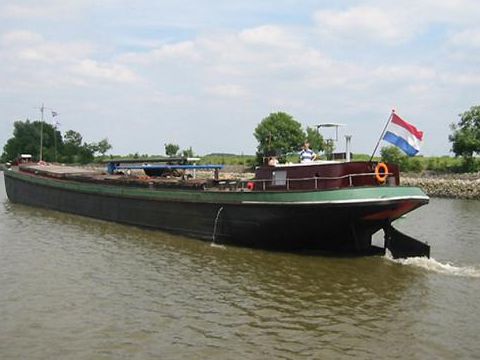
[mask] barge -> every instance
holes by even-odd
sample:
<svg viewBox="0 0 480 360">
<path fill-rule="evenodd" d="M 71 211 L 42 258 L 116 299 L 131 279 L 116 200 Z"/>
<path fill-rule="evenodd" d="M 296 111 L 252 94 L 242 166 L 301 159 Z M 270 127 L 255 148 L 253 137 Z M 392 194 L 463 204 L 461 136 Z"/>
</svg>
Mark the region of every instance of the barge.
<svg viewBox="0 0 480 360">
<path fill-rule="evenodd" d="M 55 165 L 29 163 L 5 169 L 4 173 L 7 196 L 11 202 L 40 207 L 120 223 L 167 231 L 216 242 L 271 249 L 292 251 L 317 250 L 354 254 L 382 254 L 388 248 L 394 257 L 430 256 L 430 246 L 399 232 L 390 225 L 398 218 L 429 202 L 429 198 L 419 188 L 400 186 L 399 169 L 396 165 L 371 162 L 337 162 L 327 161 L 304 164 L 280 164 L 272 166 L 266 164 L 257 168 L 252 179 L 223 178 L 219 175 L 220 165 L 193 165 L 186 161 L 152 164 L 123 163 L 112 159 L 105 172 Z M 384 233 L 384 247 L 372 245 L 372 235 L 382 229 Z M 214 175 L 204 179 L 197 175 L 203 171 L 211 171 Z"/>
</svg>

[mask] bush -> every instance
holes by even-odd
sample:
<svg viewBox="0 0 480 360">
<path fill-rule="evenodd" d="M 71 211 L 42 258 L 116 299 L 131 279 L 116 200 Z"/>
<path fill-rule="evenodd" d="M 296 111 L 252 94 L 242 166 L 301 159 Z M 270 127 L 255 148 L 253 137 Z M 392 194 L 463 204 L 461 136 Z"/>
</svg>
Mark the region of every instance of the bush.
<svg viewBox="0 0 480 360">
<path fill-rule="evenodd" d="M 402 162 L 401 165 L 401 169 L 404 171 L 411 172 L 415 172 L 419 173 L 423 171 L 424 170 L 424 166 L 422 160 L 419 159 L 421 158 L 414 158 L 416 157 L 410 158 L 406 157 Z"/>
</svg>

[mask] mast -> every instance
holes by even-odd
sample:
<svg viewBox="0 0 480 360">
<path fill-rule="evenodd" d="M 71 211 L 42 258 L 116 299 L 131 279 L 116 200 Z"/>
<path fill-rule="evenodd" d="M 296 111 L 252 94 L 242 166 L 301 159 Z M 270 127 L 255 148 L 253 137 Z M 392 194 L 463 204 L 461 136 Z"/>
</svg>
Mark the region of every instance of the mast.
<svg viewBox="0 0 480 360">
<path fill-rule="evenodd" d="M 53 133 L 54 137 L 54 161 L 57 162 L 57 141 L 56 134 L 57 130 L 57 126 L 55 123 L 54 128 L 54 135 Z"/>
<path fill-rule="evenodd" d="M 43 131 L 44 113 L 44 103 L 42 103 L 42 105 L 40 109 L 41 113 L 41 117 L 40 132 L 40 150 L 39 161 L 42 161 L 43 159 Z"/>
</svg>

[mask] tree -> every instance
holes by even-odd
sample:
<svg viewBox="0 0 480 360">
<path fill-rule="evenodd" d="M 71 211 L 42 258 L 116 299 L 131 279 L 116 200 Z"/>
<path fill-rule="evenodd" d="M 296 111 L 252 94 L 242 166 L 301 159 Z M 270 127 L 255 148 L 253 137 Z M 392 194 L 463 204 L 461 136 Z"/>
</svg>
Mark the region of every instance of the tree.
<svg viewBox="0 0 480 360">
<path fill-rule="evenodd" d="M 462 156 L 464 163 L 464 170 L 469 171 L 475 171 L 475 162 L 473 156 L 475 154 L 480 154 L 480 106 L 472 106 L 469 110 L 459 115 L 460 119 L 457 124 L 453 123 L 451 125 L 451 129 L 454 133 L 449 136 L 449 141 L 452 142 L 452 150 L 456 156 Z"/>
<path fill-rule="evenodd" d="M 382 161 L 387 163 L 394 164 L 401 166 L 402 163 L 406 157 L 407 156 L 403 154 L 398 147 L 392 146 L 386 146 L 381 149 L 381 157 Z"/>
<path fill-rule="evenodd" d="M 315 129 L 310 127 L 306 127 L 306 138 L 310 145 L 310 147 L 313 151 L 318 152 L 325 150 L 326 143 L 325 142 L 323 136 Z"/>
<path fill-rule="evenodd" d="M 65 144 L 70 144 L 70 145 L 78 147 L 81 146 L 83 139 L 80 133 L 77 132 L 73 130 L 68 130 L 64 135 L 64 140 Z"/>
<path fill-rule="evenodd" d="M 180 148 L 177 144 L 169 143 L 170 144 L 165 144 L 165 152 L 167 156 L 176 156 Z"/>
<path fill-rule="evenodd" d="M 113 147 L 109 144 L 109 143 L 107 138 L 104 138 L 99 142 L 95 144 L 95 151 L 93 152 L 97 152 L 99 153 L 103 156 L 105 156 L 105 153 Z"/>
<path fill-rule="evenodd" d="M 189 149 L 184 149 L 182 152 L 182 156 L 185 157 L 190 158 L 194 157 L 194 153 L 192 147 L 187 148 Z"/>
<path fill-rule="evenodd" d="M 43 126 L 43 139 L 42 143 L 43 153 L 42 158 L 47 161 L 55 161 L 55 151 L 61 152 L 63 145 L 63 141 L 60 132 L 50 124 L 44 122 L 42 126 L 40 121 L 31 122 L 27 120 L 25 121 L 18 121 L 14 122 L 14 126 L 13 137 L 8 140 L 4 147 L 4 151 L 1 157 L 1 161 L 4 162 L 15 159 L 19 155 L 23 153 L 31 154 L 35 159 L 39 160 L 40 148 L 40 135 L 41 129 Z"/>
<path fill-rule="evenodd" d="M 272 113 L 261 121 L 254 131 L 254 135 L 258 142 L 257 151 L 257 159 L 261 161 L 262 157 L 272 154 L 283 155 L 289 152 L 298 151 L 300 147 L 306 139 L 306 136 L 302 128 L 300 123 L 295 120 L 291 115 L 283 112 L 279 112 L 275 113 Z"/>
<path fill-rule="evenodd" d="M 67 130 L 64 135 L 64 149 L 61 160 L 67 163 L 79 162 L 79 155 L 83 140 L 81 134 L 73 130 Z"/>
<path fill-rule="evenodd" d="M 83 143 L 83 138 L 81 134 L 73 130 L 68 130 L 64 135 L 64 143 L 62 155 L 61 159 L 65 162 L 70 163 L 80 163 L 85 164 L 94 161 L 94 154 L 97 149 L 97 144 L 93 143 L 91 144 Z"/>
<path fill-rule="evenodd" d="M 76 157 L 74 158 L 76 163 L 77 162 L 78 162 L 82 164 L 87 164 L 93 162 L 94 158 L 94 152 L 92 149 L 90 144 L 84 143 L 86 144 L 84 144 L 78 148 L 78 152 Z"/>
<path fill-rule="evenodd" d="M 97 143 L 84 143 L 81 134 L 73 130 L 66 131 L 62 139 L 62 133 L 53 126 L 45 122 L 35 121 L 33 122 L 27 121 L 15 121 L 14 126 L 13 137 L 8 140 L 4 147 L 4 151 L 0 159 L 1 162 L 13 160 L 21 154 L 26 153 L 31 154 L 35 160 L 39 160 L 40 146 L 40 136 L 41 130 L 43 127 L 42 152 L 42 159 L 49 162 L 58 161 L 68 163 L 88 163 L 94 161 L 94 152 L 100 152 L 103 156 L 111 147 L 106 138 Z"/>
</svg>

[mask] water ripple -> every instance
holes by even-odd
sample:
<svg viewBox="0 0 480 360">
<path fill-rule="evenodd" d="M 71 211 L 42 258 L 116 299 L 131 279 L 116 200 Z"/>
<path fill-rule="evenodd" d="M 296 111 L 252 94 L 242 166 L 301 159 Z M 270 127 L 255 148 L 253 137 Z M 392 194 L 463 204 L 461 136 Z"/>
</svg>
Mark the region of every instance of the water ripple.
<svg viewBox="0 0 480 360">
<path fill-rule="evenodd" d="M 475 205 L 439 201 L 432 209 L 433 214 L 423 213 L 423 228 L 430 226 L 436 242 L 432 248 L 439 260 L 413 259 L 398 261 L 383 257 L 357 258 L 341 258 L 267 252 L 230 246 L 220 247 L 196 240 L 11 204 L 5 200 L 0 211 L 0 358 L 54 359 L 146 359 L 157 358 L 180 359 L 243 359 L 275 358 L 284 359 L 345 358 L 365 359 L 378 358 L 442 358 L 447 359 L 474 358 L 480 351 L 477 335 L 480 318 L 477 307 L 479 267 L 453 264 L 480 264 L 480 250 L 473 226 L 454 239 L 444 236 L 455 232 L 450 227 L 435 229 L 449 223 L 468 225 L 456 212 L 476 212 Z"/>
</svg>

